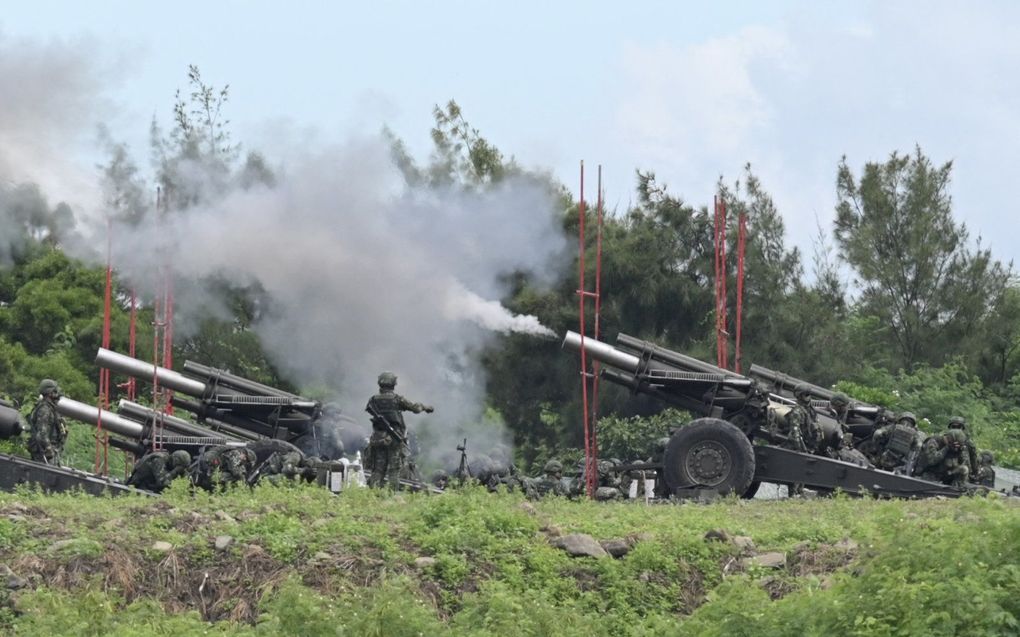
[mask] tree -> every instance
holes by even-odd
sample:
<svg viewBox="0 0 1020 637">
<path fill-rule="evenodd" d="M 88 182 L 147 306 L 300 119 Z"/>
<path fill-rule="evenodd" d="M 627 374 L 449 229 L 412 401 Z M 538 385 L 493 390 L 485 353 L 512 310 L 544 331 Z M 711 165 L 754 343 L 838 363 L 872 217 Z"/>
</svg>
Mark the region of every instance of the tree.
<svg viewBox="0 0 1020 637">
<path fill-rule="evenodd" d="M 917 148 L 912 156 L 894 152 L 885 163 L 867 163 L 858 180 L 843 157 L 836 176 L 838 201 L 835 231 L 841 258 L 855 270 L 862 308 L 888 326 L 901 364 L 909 368 L 919 362 L 939 363 L 959 350 L 960 344 L 988 312 L 991 301 L 1000 294 L 1007 279 L 1007 271 L 979 242 L 972 249 L 966 225 L 954 222 L 949 188 L 952 162 L 937 167 Z"/>
</svg>

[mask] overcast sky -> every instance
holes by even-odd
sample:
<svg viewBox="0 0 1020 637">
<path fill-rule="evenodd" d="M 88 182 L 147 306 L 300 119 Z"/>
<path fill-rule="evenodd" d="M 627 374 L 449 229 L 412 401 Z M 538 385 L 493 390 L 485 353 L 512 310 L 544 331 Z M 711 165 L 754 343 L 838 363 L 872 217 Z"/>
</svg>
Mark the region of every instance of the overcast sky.
<svg viewBox="0 0 1020 637">
<path fill-rule="evenodd" d="M 51 136 L 35 133 L 31 144 L 0 124 L 0 142 L 33 145 L 7 173 L 42 183 L 54 195 L 86 208 L 97 200 L 89 190 L 96 160 L 96 124 L 105 123 L 144 160 L 149 122 L 154 114 L 167 123 L 175 89 L 186 85 L 187 65 L 197 64 L 209 84 L 231 84 L 230 114 L 235 138 L 272 156 L 281 144 L 308 139 L 337 139 L 390 126 L 421 158 L 427 151 L 432 106 L 454 98 L 483 136 L 527 167 L 548 168 L 575 192 L 579 160 L 585 160 L 593 184 L 595 165 L 603 165 L 608 203 L 624 208 L 634 197 L 634 169 L 652 169 L 674 193 L 697 205 L 709 204 L 719 175 L 732 181 L 749 161 L 785 217 L 790 241 L 809 252 L 818 219 L 828 229 L 833 215 L 836 164 L 844 153 L 853 167 L 919 146 L 936 162 L 953 161 L 955 213 L 1005 261 L 1016 257 L 1019 235 L 1012 178 L 1020 165 L 1020 36 L 1020 2 L 741 2 L 697 3 L 389 1 L 363 2 L 7 2 L 0 13 L 0 53 L 26 52 L 20 75 L 0 58 L 0 107 L 31 89 L 39 93 L 32 103 L 54 101 L 63 111 L 62 128 Z M 83 104 L 65 103 L 64 78 L 33 76 L 32 59 L 55 51 L 71 54 L 97 89 Z"/>
</svg>

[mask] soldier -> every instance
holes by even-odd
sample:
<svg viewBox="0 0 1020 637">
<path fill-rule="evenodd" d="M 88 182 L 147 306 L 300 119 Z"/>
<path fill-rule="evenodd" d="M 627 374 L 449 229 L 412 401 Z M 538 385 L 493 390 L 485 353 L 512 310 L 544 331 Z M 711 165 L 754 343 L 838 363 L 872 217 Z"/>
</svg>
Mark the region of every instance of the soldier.
<svg viewBox="0 0 1020 637">
<path fill-rule="evenodd" d="M 249 476 L 255 468 L 256 456 L 253 451 L 245 447 L 238 447 L 216 446 L 201 454 L 193 470 L 193 483 L 207 490 L 211 490 L 215 487 L 225 488 L 229 485 L 237 483 L 246 484 Z"/>
<path fill-rule="evenodd" d="M 439 469 L 432 474 L 431 481 L 432 485 L 437 488 L 445 490 L 449 483 L 449 475 L 444 469 Z"/>
<path fill-rule="evenodd" d="M 147 454 L 136 463 L 126 484 L 139 488 L 159 493 L 168 487 L 172 481 L 178 477 L 185 475 L 191 463 L 191 456 L 186 450 L 176 450 L 172 454 L 165 451 L 156 451 Z"/>
<path fill-rule="evenodd" d="M 903 412 L 895 423 L 881 427 L 861 449 L 872 463 L 880 469 L 913 475 L 917 468 L 917 458 L 921 451 L 923 436 L 916 428 L 916 418 L 912 412 Z"/>
<path fill-rule="evenodd" d="M 562 474 L 563 470 L 562 463 L 557 460 L 549 460 L 545 465 L 543 470 L 544 474 L 540 477 L 530 481 L 535 496 L 542 497 L 548 494 L 563 496 L 568 495 L 568 491 L 562 480 Z"/>
<path fill-rule="evenodd" d="M 954 429 L 962 431 L 967 439 L 965 445 L 965 458 L 968 464 L 968 468 L 971 476 L 976 476 L 978 468 L 978 463 L 977 450 L 968 433 L 966 420 L 961 416 L 952 416 L 948 424 L 948 429 Z"/>
<path fill-rule="evenodd" d="M 974 475 L 973 482 L 980 485 L 994 488 L 995 482 L 994 457 L 991 451 L 982 451 L 979 456 L 977 469 Z"/>
<path fill-rule="evenodd" d="M 921 478 L 957 487 L 964 487 L 969 477 L 968 461 L 966 457 L 966 434 L 958 429 L 950 429 L 941 435 L 929 437 L 925 442 L 921 456 Z"/>
<path fill-rule="evenodd" d="M 814 410 L 811 405 L 811 396 L 809 387 L 803 383 L 797 385 L 793 391 L 797 402 L 781 419 L 781 433 L 785 434 L 787 439 L 783 446 L 790 449 L 804 452 L 813 453 L 818 449 L 821 437 Z"/>
<path fill-rule="evenodd" d="M 406 437 L 406 426 L 403 419 L 402 411 L 433 413 L 433 406 L 412 402 L 394 392 L 398 377 L 392 373 L 384 372 L 378 376 L 379 393 L 370 398 L 365 410 L 372 415 L 373 432 L 369 443 L 371 463 L 369 467 L 371 474 L 369 486 L 378 487 L 387 486 L 392 489 L 399 487 L 399 476 L 407 457 L 408 449 Z"/>
<path fill-rule="evenodd" d="M 60 465 L 63 447 L 67 437 L 67 429 L 65 423 L 56 410 L 56 404 L 61 395 L 59 385 L 51 379 L 44 379 L 40 384 L 39 390 L 40 398 L 29 416 L 30 430 L 30 437 L 27 445 L 33 460 L 54 465 Z"/>
<path fill-rule="evenodd" d="M 259 466 L 255 474 L 248 476 L 247 481 L 251 483 L 258 479 L 265 477 L 275 484 L 282 479 L 292 480 L 299 477 L 310 480 L 315 478 L 315 470 L 304 465 L 305 459 L 299 451 L 275 451 Z"/>
</svg>

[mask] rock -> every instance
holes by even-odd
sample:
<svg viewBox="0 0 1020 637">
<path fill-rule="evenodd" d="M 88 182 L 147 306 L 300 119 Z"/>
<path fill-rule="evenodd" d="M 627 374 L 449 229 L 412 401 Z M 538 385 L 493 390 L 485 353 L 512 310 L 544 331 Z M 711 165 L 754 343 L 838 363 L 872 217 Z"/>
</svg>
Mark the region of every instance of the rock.
<svg viewBox="0 0 1020 637">
<path fill-rule="evenodd" d="M 620 558 L 626 555 L 631 550 L 631 545 L 626 539 L 608 539 L 600 542 L 600 546 L 614 558 Z"/>
<path fill-rule="evenodd" d="M 168 552 L 172 550 L 174 546 L 170 543 L 165 541 L 155 541 L 151 547 L 151 549 L 160 552 Z"/>
<path fill-rule="evenodd" d="M 531 503 L 527 502 L 523 502 L 517 507 L 524 512 L 530 515 L 536 515 L 537 511 Z"/>
<path fill-rule="evenodd" d="M 76 540 L 70 539 L 55 541 L 48 549 L 49 552 L 56 552 L 74 544 Z"/>
<path fill-rule="evenodd" d="M 731 535 L 726 531 L 722 529 L 712 529 L 707 532 L 703 538 L 707 541 L 711 541 L 728 542 L 732 541 Z"/>
<path fill-rule="evenodd" d="M 735 536 L 732 538 L 732 542 L 744 555 L 751 555 L 757 550 L 753 539 L 747 536 Z"/>
<path fill-rule="evenodd" d="M 216 551 L 224 551 L 231 546 L 234 542 L 234 537 L 227 535 L 220 535 L 215 538 L 214 544 Z"/>
<path fill-rule="evenodd" d="M 638 580 L 643 583 L 648 583 L 651 579 L 651 574 L 647 571 L 643 571 L 638 575 Z"/>
<path fill-rule="evenodd" d="M 436 558 L 424 556 L 415 559 L 414 564 L 416 568 L 421 569 L 425 569 L 434 566 L 437 562 Z"/>
<path fill-rule="evenodd" d="M 236 519 L 224 511 L 222 510 L 217 510 L 214 514 L 215 517 L 220 520 L 232 523 L 236 523 Z"/>
<path fill-rule="evenodd" d="M 540 531 L 544 532 L 547 536 L 555 538 L 561 537 L 563 534 L 561 528 L 555 525 L 548 524 L 540 528 Z"/>
<path fill-rule="evenodd" d="M 564 550 L 570 555 L 576 557 L 586 556 L 599 558 L 608 556 L 608 554 L 596 540 L 589 535 L 583 534 L 570 534 L 555 539 L 552 544 L 556 547 Z"/>
<path fill-rule="evenodd" d="M 781 552 L 768 552 L 745 558 L 740 563 L 746 568 L 753 567 L 779 569 L 785 568 L 787 560 L 786 554 Z"/>
<path fill-rule="evenodd" d="M 12 590 L 20 589 L 25 587 L 29 584 L 27 580 L 18 576 L 6 565 L 0 565 L 0 577 L 5 578 L 7 589 Z"/>
<path fill-rule="evenodd" d="M 315 562 L 325 562 L 332 561 L 333 557 L 331 554 L 321 551 L 315 553 L 312 557 L 310 561 Z"/>
</svg>

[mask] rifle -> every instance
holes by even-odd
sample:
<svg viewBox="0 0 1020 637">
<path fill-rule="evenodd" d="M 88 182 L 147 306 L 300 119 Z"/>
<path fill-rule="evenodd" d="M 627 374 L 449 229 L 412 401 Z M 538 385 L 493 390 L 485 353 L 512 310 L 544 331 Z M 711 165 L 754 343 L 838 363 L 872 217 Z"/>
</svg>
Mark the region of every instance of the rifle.
<svg viewBox="0 0 1020 637">
<path fill-rule="evenodd" d="M 398 434 L 386 418 L 379 413 L 370 402 L 366 407 L 366 410 L 372 417 L 373 424 L 378 423 L 391 435 L 405 447 L 409 455 L 411 451 L 408 443 L 405 437 Z"/>
</svg>

